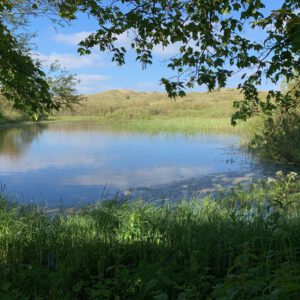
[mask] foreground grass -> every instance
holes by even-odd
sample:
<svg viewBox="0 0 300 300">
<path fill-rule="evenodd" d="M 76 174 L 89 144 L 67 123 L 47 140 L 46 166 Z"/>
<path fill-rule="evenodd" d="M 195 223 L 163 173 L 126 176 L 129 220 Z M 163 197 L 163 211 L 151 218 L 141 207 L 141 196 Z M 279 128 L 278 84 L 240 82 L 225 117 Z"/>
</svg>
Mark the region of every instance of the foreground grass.
<svg viewBox="0 0 300 300">
<path fill-rule="evenodd" d="M 286 176 L 279 173 L 277 179 L 255 184 L 247 188 L 238 187 L 222 194 L 188 202 L 176 206 L 166 205 L 158 207 L 140 202 L 118 204 L 114 203 L 100 204 L 74 213 L 50 215 L 35 207 L 22 207 L 11 205 L 2 198 L 0 208 L 0 299 L 300 299 L 300 188 L 299 177 L 292 173 Z"/>
</svg>

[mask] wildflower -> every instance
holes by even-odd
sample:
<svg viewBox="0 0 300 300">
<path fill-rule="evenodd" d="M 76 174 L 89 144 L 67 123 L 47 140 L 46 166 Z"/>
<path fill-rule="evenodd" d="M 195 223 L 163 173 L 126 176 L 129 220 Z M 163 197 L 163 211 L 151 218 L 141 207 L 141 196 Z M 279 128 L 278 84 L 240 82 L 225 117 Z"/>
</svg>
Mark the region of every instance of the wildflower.
<svg viewBox="0 0 300 300">
<path fill-rule="evenodd" d="M 271 184 L 277 181 L 273 178 L 272 177 L 268 177 L 267 182 L 267 184 Z"/>
<path fill-rule="evenodd" d="M 297 178 L 298 174 L 295 172 L 290 172 L 287 176 L 288 180 L 295 180 Z"/>
<path fill-rule="evenodd" d="M 284 176 L 284 174 L 282 170 L 279 171 L 278 172 L 277 170 L 276 175 L 280 177 Z"/>
</svg>

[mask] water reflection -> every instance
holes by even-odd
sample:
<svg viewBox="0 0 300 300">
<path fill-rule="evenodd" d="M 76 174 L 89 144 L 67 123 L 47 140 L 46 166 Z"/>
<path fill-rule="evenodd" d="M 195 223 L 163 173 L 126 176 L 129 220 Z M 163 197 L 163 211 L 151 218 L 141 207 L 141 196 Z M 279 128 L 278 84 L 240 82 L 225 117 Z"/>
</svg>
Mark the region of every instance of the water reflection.
<svg viewBox="0 0 300 300">
<path fill-rule="evenodd" d="M 239 137 L 231 135 L 205 134 L 192 136 L 159 134 L 153 136 L 124 132 L 114 132 L 106 130 L 91 122 L 71 123 L 35 124 L 12 128 L 0 129 L 0 184 L 6 184 L 8 193 L 20 202 L 46 202 L 48 206 L 58 206 L 61 202 L 66 206 L 83 204 L 101 199 L 108 199 L 114 197 L 117 193 L 141 197 L 151 200 L 167 198 L 175 200 L 191 196 L 196 193 L 218 189 L 223 185 L 229 185 L 248 181 L 255 177 L 269 176 L 275 172 L 279 167 L 271 163 L 261 163 L 239 149 Z"/>
<path fill-rule="evenodd" d="M 29 124 L 31 125 L 26 125 L 15 127 L 4 128 L 0 129 L 0 154 L 9 156 L 12 159 L 19 157 L 27 151 L 34 139 L 36 139 L 43 131 L 47 129 L 47 125 L 43 124 Z"/>
</svg>

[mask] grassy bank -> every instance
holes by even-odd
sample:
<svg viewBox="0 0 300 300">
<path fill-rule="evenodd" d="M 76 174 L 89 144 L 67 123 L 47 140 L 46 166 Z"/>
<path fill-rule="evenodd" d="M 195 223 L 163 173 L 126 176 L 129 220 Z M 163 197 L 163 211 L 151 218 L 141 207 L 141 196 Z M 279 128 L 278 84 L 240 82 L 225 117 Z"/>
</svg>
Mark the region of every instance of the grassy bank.
<svg viewBox="0 0 300 300">
<path fill-rule="evenodd" d="M 286 176 L 279 173 L 276 180 L 254 184 L 248 188 L 237 187 L 218 196 L 211 195 L 201 201 L 195 200 L 175 206 L 168 205 L 157 207 L 140 202 L 120 204 L 108 203 L 66 214 L 62 212 L 51 216 L 37 208 L 13 206 L 1 199 L 0 211 L 0 299 L 7 299 L 299 299 L 300 295 L 300 187 L 299 178 L 294 173 Z"/>
<path fill-rule="evenodd" d="M 41 122 L 47 124 L 58 122 L 80 122 L 91 121 L 96 123 L 104 128 L 111 129 L 118 131 L 129 131 L 142 132 L 152 134 L 163 132 L 166 133 L 177 133 L 192 134 L 202 132 L 229 133 L 244 133 L 253 126 L 254 122 L 252 121 L 248 123 L 242 123 L 235 127 L 231 126 L 229 118 L 208 118 L 186 117 L 180 117 L 160 116 L 143 118 L 129 119 L 108 118 L 99 116 L 93 116 L 89 117 L 83 116 L 57 116 L 51 117 L 46 121 Z"/>
<path fill-rule="evenodd" d="M 146 132 L 155 133 L 159 131 L 170 132 L 183 132 L 187 133 L 203 131 L 226 132 L 239 132 L 244 131 L 252 125 L 248 123 L 243 123 L 236 127 L 232 127 L 230 123 L 230 118 L 233 112 L 233 102 L 242 99 L 239 91 L 235 89 L 226 89 L 208 93 L 201 92 L 190 93 L 185 97 L 174 100 L 169 99 L 165 93 L 149 93 L 121 90 L 115 90 L 92 95 L 87 95 L 85 100 L 78 105 L 74 106 L 73 111 L 62 111 L 54 113 L 49 118 L 50 121 L 76 121 L 93 120 L 104 126 L 119 130 L 148 131 Z M 11 105 L 6 101 L 0 99 L 0 124 L 2 118 L 2 123 L 25 120 L 24 115 L 12 109 Z"/>
<path fill-rule="evenodd" d="M 104 126 L 110 127 L 116 130 L 126 130 L 147 132 L 151 133 L 164 132 L 176 132 L 193 133 L 201 131 L 228 132 L 238 132 L 245 129 L 246 124 L 233 128 L 230 123 L 230 118 L 233 112 L 232 105 L 233 101 L 241 99 L 239 92 L 233 89 L 207 93 L 189 93 L 186 97 L 173 100 L 169 99 L 166 94 L 160 93 L 147 93 L 122 90 L 117 90 L 86 96 L 86 100 L 82 102 L 79 106 L 75 107 L 73 112 L 61 112 L 52 117 L 52 120 L 66 121 L 67 120 L 85 120 L 91 118 Z"/>
</svg>

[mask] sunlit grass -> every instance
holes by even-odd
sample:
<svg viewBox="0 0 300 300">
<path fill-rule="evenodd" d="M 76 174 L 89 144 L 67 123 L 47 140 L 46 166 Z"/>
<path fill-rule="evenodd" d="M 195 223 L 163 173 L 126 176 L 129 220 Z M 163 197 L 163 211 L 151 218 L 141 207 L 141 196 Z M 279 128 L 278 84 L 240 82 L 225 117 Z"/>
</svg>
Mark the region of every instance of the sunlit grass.
<svg viewBox="0 0 300 300">
<path fill-rule="evenodd" d="M 189 117 L 173 118 L 163 117 L 161 118 L 157 117 L 155 118 L 140 120 L 125 121 L 116 123 L 112 123 L 112 127 L 118 129 L 125 129 L 133 131 L 137 131 L 154 133 L 163 132 L 174 132 L 195 133 L 203 131 L 206 132 L 238 132 L 240 128 L 233 128 L 230 123 L 229 119 L 223 118 L 203 118 Z"/>
<path fill-rule="evenodd" d="M 72 111 L 65 111 L 55 112 L 49 117 L 48 121 L 54 122 L 77 121 L 96 121 L 100 125 L 118 130 L 123 130 L 140 131 L 152 133 L 163 132 L 171 132 L 194 133 L 206 131 L 207 132 L 246 132 L 252 125 L 244 122 L 235 127 L 231 126 L 230 121 L 231 116 L 234 111 L 232 102 L 243 99 L 240 93 L 237 89 L 226 89 L 208 93 L 190 93 L 185 97 L 174 100 L 168 98 L 165 93 L 148 93 L 123 90 L 117 90 L 91 95 L 87 95 L 85 100 L 80 105 L 76 105 Z M 18 112 L 14 111 L 9 103 L 1 101 L 5 104 L 1 106 L 2 122 L 24 120 L 24 115 Z"/>
<path fill-rule="evenodd" d="M 88 96 L 86 100 L 79 106 L 75 107 L 74 112 L 63 112 L 51 117 L 50 120 L 55 121 L 67 121 L 96 120 L 98 124 L 118 130 L 126 130 L 147 132 L 151 133 L 166 132 L 179 132 L 186 133 L 209 132 L 244 132 L 250 127 L 252 122 L 248 123 L 242 123 L 235 127 L 231 126 L 230 119 L 233 112 L 233 101 L 240 100 L 242 96 L 236 89 L 228 89 L 209 93 L 190 93 L 185 97 L 174 100 L 169 99 L 166 94 L 160 93 L 147 93 L 117 90 Z"/>
</svg>

